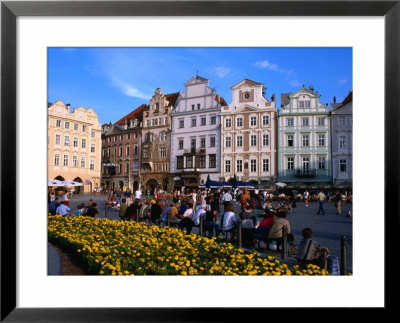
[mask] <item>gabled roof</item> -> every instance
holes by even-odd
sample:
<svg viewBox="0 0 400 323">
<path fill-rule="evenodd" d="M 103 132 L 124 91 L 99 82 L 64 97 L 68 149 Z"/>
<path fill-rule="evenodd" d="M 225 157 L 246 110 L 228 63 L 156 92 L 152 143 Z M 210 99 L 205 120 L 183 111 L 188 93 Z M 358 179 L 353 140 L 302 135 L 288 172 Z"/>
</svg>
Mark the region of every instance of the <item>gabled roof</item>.
<svg viewBox="0 0 400 323">
<path fill-rule="evenodd" d="M 127 115 L 122 118 L 115 123 L 116 124 L 122 126 L 126 125 L 125 124 L 125 120 L 127 120 L 129 123 L 129 120 L 134 119 L 142 120 L 143 112 L 143 110 L 148 106 L 145 104 L 143 104 L 131 112 Z"/>
<path fill-rule="evenodd" d="M 303 84 L 303 87 L 294 93 L 293 94 L 289 94 L 290 97 L 292 97 L 298 94 L 299 93 L 303 92 L 307 92 L 311 94 L 312 95 L 314 95 L 320 97 L 320 94 L 316 92 L 314 92 L 314 88 L 307 89 Z"/>
<path fill-rule="evenodd" d="M 186 82 L 183 84 L 186 86 L 190 85 L 190 84 L 205 83 L 209 82 L 209 80 L 205 78 L 201 77 L 198 75 L 196 75 Z"/>
<path fill-rule="evenodd" d="M 118 134 L 122 133 L 124 130 L 122 127 L 116 124 L 114 124 L 105 134 L 105 135 L 109 135 Z"/>
<path fill-rule="evenodd" d="M 262 85 L 263 86 L 264 84 L 256 82 L 252 80 L 248 79 L 245 79 L 243 80 L 237 84 L 232 87 L 231 88 L 231 89 L 235 89 L 240 87 L 244 84 L 255 85 L 253 86 L 258 86 Z"/>
</svg>

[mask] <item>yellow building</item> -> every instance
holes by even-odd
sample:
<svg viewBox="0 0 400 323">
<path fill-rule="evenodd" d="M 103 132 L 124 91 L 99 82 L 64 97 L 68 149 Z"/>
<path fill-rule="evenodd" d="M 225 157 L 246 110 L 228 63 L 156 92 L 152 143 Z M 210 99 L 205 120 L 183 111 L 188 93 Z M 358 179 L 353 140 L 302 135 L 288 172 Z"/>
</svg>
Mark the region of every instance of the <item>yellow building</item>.
<svg viewBox="0 0 400 323">
<path fill-rule="evenodd" d="M 65 105 L 62 101 L 58 101 L 48 106 L 48 179 L 71 180 L 80 182 L 84 185 L 75 187 L 75 192 L 82 192 L 89 193 L 100 186 L 101 156 L 101 126 L 98 120 L 98 115 L 90 108 L 86 109 L 79 107 L 70 112 L 70 104 Z"/>
</svg>

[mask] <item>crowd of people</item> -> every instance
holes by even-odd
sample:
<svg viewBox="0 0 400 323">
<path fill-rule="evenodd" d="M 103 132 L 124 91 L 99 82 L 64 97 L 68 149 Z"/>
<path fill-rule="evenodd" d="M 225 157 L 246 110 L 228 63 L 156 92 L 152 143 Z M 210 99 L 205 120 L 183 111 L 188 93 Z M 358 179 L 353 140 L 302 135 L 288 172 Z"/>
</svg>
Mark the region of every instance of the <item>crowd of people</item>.
<svg viewBox="0 0 400 323">
<path fill-rule="evenodd" d="M 261 246 L 259 242 L 263 241 L 266 249 L 281 250 L 283 243 L 283 228 L 286 227 L 286 235 L 290 253 L 296 255 L 299 264 L 304 265 L 310 263 L 314 263 L 326 268 L 326 257 L 329 253 L 328 249 L 319 245 L 312 237 L 312 231 L 309 227 L 302 230 L 303 239 L 296 248 L 294 244 L 294 238 L 287 215 L 293 212 L 297 201 L 303 201 L 307 207 L 312 197 L 307 190 L 302 194 L 287 196 L 281 192 L 280 194 L 273 194 L 265 190 L 249 190 L 245 188 L 234 190 L 229 189 L 205 190 L 187 190 L 183 192 L 176 190 L 170 194 L 160 190 L 155 190 L 152 197 L 147 190 L 143 191 L 136 188 L 133 192 L 129 190 L 110 191 L 105 201 L 106 208 L 115 210 L 122 221 L 145 221 L 152 225 L 176 227 L 190 234 L 194 227 L 198 227 L 202 221 L 204 235 L 209 237 L 222 235 L 231 243 L 238 243 L 240 229 L 243 247 L 252 248 Z M 65 216 L 71 215 L 95 217 L 100 214 L 97 204 L 90 200 L 88 204 L 82 203 L 77 207 L 76 212 L 69 207 L 69 201 L 72 196 L 72 192 L 67 191 L 60 197 L 49 193 L 49 214 Z M 328 197 L 321 190 L 317 195 L 319 206 L 318 214 L 325 214 L 324 201 L 335 201 L 336 214 L 341 214 L 340 205 L 346 202 L 338 190 L 335 195 Z M 235 213 L 235 200 L 240 206 L 240 211 Z"/>
</svg>

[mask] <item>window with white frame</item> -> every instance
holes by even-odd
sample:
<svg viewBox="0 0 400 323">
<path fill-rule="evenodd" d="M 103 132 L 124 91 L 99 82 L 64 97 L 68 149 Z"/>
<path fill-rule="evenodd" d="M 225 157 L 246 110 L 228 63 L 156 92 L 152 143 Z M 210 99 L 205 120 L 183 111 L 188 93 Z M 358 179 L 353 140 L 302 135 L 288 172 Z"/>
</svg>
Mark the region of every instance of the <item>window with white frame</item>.
<svg viewBox="0 0 400 323">
<path fill-rule="evenodd" d="M 236 163 L 236 171 L 238 172 L 242 172 L 243 170 L 243 161 L 241 160 L 237 160 Z"/>
<path fill-rule="evenodd" d="M 255 116 L 251 116 L 250 119 L 250 125 L 252 126 L 256 126 L 257 124 L 257 117 Z"/>
<path fill-rule="evenodd" d="M 199 168 L 206 168 L 206 157 L 205 155 L 201 155 L 200 157 L 199 155 Z"/>
<path fill-rule="evenodd" d="M 197 104 L 197 109 L 200 110 L 200 104 Z"/>
<path fill-rule="evenodd" d="M 201 126 L 205 126 L 206 124 L 206 117 L 201 117 Z"/>
<path fill-rule="evenodd" d="M 309 118 L 302 118 L 302 126 L 309 126 Z"/>
<path fill-rule="evenodd" d="M 210 124 L 214 125 L 215 124 L 216 124 L 217 117 L 215 116 L 211 116 L 210 120 Z"/>
<path fill-rule="evenodd" d="M 56 120 L 56 127 L 61 127 L 61 120 Z"/>
<path fill-rule="evenodd" d="M 69 139 L 69 136 L 64 136 L 64 146 L 69 147 L 69 141 L 70 143 Z"/>
<path fill-rule="evenodd" d="M 183 169 L 183 156 L 177 156 L 177 169 Z"/>
<path fill-rule="evenodd" d="M 232 120 L 229 118 L 230 119 L 225 119 L 225 126 L 226 128 L 230 128 L 232 124 Z"/>
<path fill-rule="evenodd" d="M 263 115 L 262 119 L 263 121 L 263 125 L 268 125 L 269 123 L 269 116 L 267 115 Z"/>
<path fill-rule="evenodd" d="M 339 162 L 339 166 L 340 172 L 346 172 L 347 168 L 347 163 L 346 159 L 341 159 Z"/>
<path fill-rule="evenodd" d="M 130 145 L 126 146 L 126 156 L 129 157 L 130 155 L 130 146 L 128 146 Z"/>
<path fill-rule="evenodd" d="M 119 147 L 119 157 L 122 157 L 123 153 L 123 147 L 121 147 L 123 146 Z"/>
<path fill-rule="evenodd" d="M 73 156 L 72 159 L 72 167 L 77 168 L 78 166 L 78 158 L 77 156 Z"/>
<path fill-rule="evenodd" d="M 63 165 L 64 167 L 68 167 L 68 158 L 69 156 L 68 155 L 64 155 L 63 158 Z"/>
<path fill-rule="evenodd" d="M 95 153 L 95 144 L 91 144 L 91 153 Z"/>
<path fill-rule="evenodd" d="M 286 120 L 286 125 L 289 126 L 294 126 L 294 118 L 292 117 L 287 117 Z"/>
<path fill-rule="evenodd" d="M 251 135 L 251 146 L 256 146 L 257 144 L 257 136 L 255 135 Z"/>
<path fill-rule="evenodd" d="M 146 147 L 147 148 L 143 148 L 143 158 L 148 158 L 148 148 Z"/>
<path fill-rule="evenodd" d="M 90 160 L 90 170 L 94 170 L 95 168 L 95 160 Z"/>
<path fill-rule="evenodd" d="M 318 116 L 317 121 L 318 126 L 324 126 L 325 124 L 325 117 L 319 117 Z"/>
<path fill-rule="evenodd" d="M 160 158 L 166 158 L 167 154 L 167 149 L 165 147 L 161 147 L 163 148 L 160 148 Z"/>
<path fill-rule="evenodd" d="M 225 140 L 225 147 L 231 147 L 231 137 L 226 137 Z"/>
<path fill-rule="evenodd" d="M 70 129 L 70 122 L 69 121 L 65 121 L 64 126 L 65 129 Z"/>
<path fill-rule="evenodd" d="M 294 168 L 294 157 L 287 157 L 287 169 L 289 170 L 293 170 Z"/>
<path fill-rule="evenodd" d="M 256 172 L 257 170 L 257 160 L 253 159 L 251 159 L 250 162 L 250 171 L 252 172 Z"/>
<path fill-rule="evenodd" d="M 310 108 L 310 101 L 298 101 L 298 108 Z"/>
<path fill-rule="evenodd" d="M 216 168 L 216 154 L 210 154 L 209 157 L 209 168 Z"/>
<path fill-rule="evenodd" d="M 79 141 L 78 137 L 74 137 L 73 140 L 73 147 L 77 147 L 76 148 L 78 147 L 78 143 Z"/>
<path fill-rule="evenodd" d="M 191 127 L 196 127 L 196 120 L 197 119 L 193 118 L 191 120 Z"/>
<path fill-rule="evenodd" d="M 237 127 L 242 127 L 243 125 L 243 118 L 241 117 L 237 117 L 236 122 Z"/>
<path fill-rule="evenodd" d="M 206 148 L 206 138 L 201 138 L 200 141 L 200 148 Z"/>
<path fill-rule="evenodd" d="M 309 135 L 303 135 L 302 138 L 303 147 L 308 147 L 309 145 Z"/>
<path fill-rule="evenodd" d="M 179 122 L 179 128 L 184 128 L 184 119 L 180 119 Z"/>
<path fill-rule="evenodd" d="M 215 147 L 216 145 L 216 138 L 214 137 L 210 137 L 210 147 Z"/>
<path fill-rule="evenodd" d="M 339 148 L 346 148 L 346 136 L 339 136 Z"/>
<path fill-rule="evenodd" d="M 263 134 L 263 146 L 268 146 L 269 144 L 269 135 L 267 134 Z"/>
<path fill-rule="evenodd" d="M 184 140 L 183 139 L 179 139 L 178 144 L 178 148 L 179 150 L 183 150 L 184 148 Z"/>
<path fill-rule="evenodd" d="M 318 157 L 318 169 L 326 169 L 326 157 Z"/>
<path fill-rule="evenodd" d="M 195 104 L 192 104 L 191 106 L 191 110 L 194 111 L 195 109 Z"/>
<path fill-rule="evenodd" d="M 79 124 L 75 123 L 74 126 L 74 131 L 78 131 L 79 127 Z"/>
<path fill-rule="evenodd" d="M 152 126 L 156 126 L 156 119 L 152 119 L 151 122 Z"/>
<path fill-rule="evenodd" d="M 81 148 L 84 149 L 86 148 L 86 140 L 87 139 L 83 138 L 81 140 Z"/>
<path fill-rule="evenodd" d="M 59 166 L 60 162 L 60 154 L 58 153 L 57 152 L 54 156 L 54 164 L 55 166 Z"/>
<path fill-rule="evenodd" d="M 95 131 L 91 131 L 91 138 L 95 138 L 96 136 L 96 135 Z M 129 138 L 129 133 L 128 135 L 128 140 Z"/>
<path fill-rule="evenodd" d="M 82 132 L 86 133 L 87 127 L 86 125 L 82 125 Z"/>
<path fill-rule="evenodd" d="M 149 127 L 150 125 L 150 120 L 147 119 L 146 122 L 146 127 Z"/>
<path fill-rule="evenodd" d="M 323 134 L 319 134 L 317 135 L 318 139 L 318 146 L 321 147 L 325 146 L 325 135 Z"/>
<path fill-rule="evenodd" d="M 263 169 L 263 172 L 269 172 L 269 159 L 263 159 L 263 165 L 262 163 L 263 167 L 262 165 Z"/>
<path fill-rule="evenodd" d="M 287 135 L 287 143 L 288 147 L 293 147 L 294 145 L 294 136 L 292 135 Z"/>
<path fill-rule="evenodd" d="M 225 163 L 225 171 L 226 173 L 230 173 L 231 171 L 231 162 L 230 160 L 226 160 Z"/>
<path fill-rule="evenodd" d="M 60 145 L 61 135 L 57 134 L 55 136 L 55 145 Z"/>
<path fill-rule="evenodd" d="M 243 136 L 237 136 L 237 147 L 242 147 L 243 145 Z"/>
<path fill-rule="evenodd" d="M 186 159 L 186 168 L 192 168 L 193 166 L 193 156 L 187 156 Z"/>
<path fill-rule="evenodd" d="M 81 157 L 81 168 L 85 168 L 86 166 L 85 167 L 86 163 L 85 165 L 86 160 L 85 157 Z"/>
</svg>

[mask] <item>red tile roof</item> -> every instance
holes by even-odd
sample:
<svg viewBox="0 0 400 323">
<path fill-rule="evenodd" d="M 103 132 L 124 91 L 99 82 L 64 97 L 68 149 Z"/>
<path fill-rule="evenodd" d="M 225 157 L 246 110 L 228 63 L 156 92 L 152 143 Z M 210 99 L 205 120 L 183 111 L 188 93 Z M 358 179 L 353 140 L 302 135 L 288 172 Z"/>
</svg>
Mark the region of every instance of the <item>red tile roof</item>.
<svg viewBox="0 0 400 323">
<path fill-rule="evenodd" d="M 224 98 L 218 95 L 216 95 L 215 100 L 218 102 L 220 102 L 222 106 L 226 106 L 228 105 L 224 99 Z"/>
<path fill-rule="evenodd" d="M 169 102 L 169 106 L 171 106 L 175 105 L 176 101 L 179 96 L 180 92 L 175 92 L 177 93 L 166 94 L 164 95 L 167 101 L 168 100 Z"/>
<path fill-rule="evenodd" d="M 353 95 L 352 89 L 350 92 L 344 100 L 343 99 L 342 105 L 346 104 L 352 101 L 352 93 Z"/>
<path fill-rule="evenodd" d="M 125 120 L 129 120 L 134 119 L 142 120 L 143 110 L 148 106 L 145 104 L 143 104 L 136 109 L 116 122 L 115 124 L 122 126 L 126 125 L 125 124 Z"/>
</svg>

